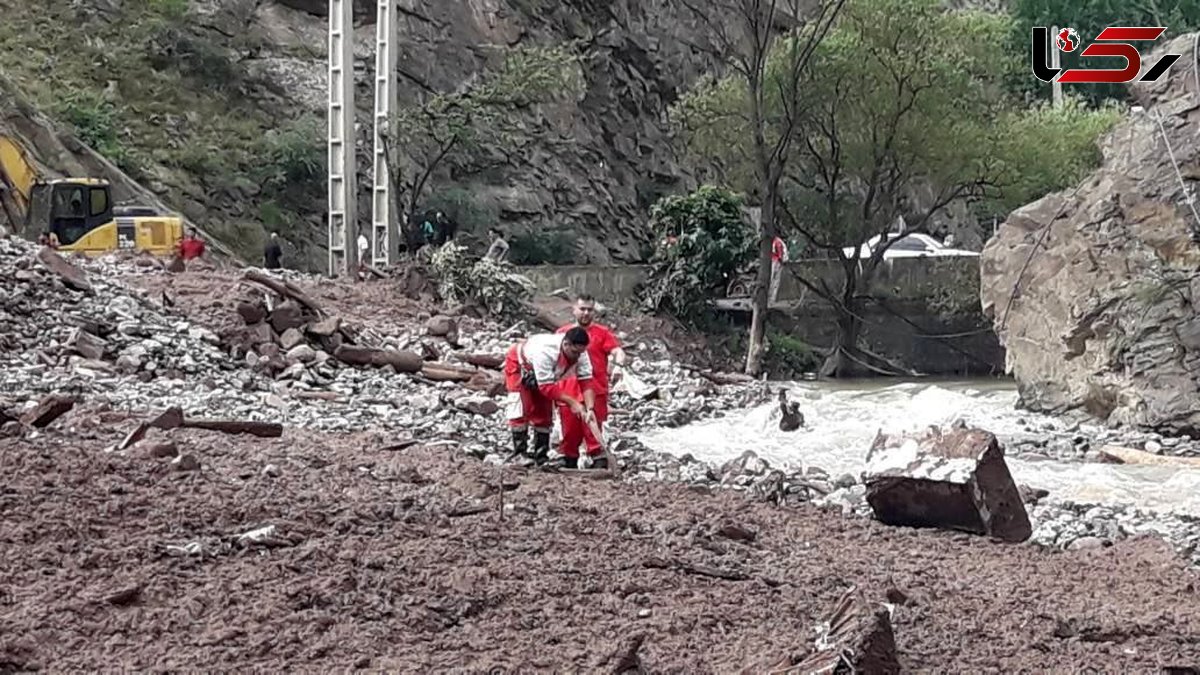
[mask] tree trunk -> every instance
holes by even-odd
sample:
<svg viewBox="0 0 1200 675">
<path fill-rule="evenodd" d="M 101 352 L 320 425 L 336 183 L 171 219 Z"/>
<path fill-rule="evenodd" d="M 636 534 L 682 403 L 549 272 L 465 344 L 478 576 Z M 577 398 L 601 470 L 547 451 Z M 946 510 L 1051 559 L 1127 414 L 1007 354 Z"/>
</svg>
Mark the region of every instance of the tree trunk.
<svg viewBox="0 0 1200 675">
<path fill-rule="evenodd" d="M 752 317 L 745 368 L 745 374 L 758 377 L 762 369 L 762 358 L 764 350 L 765 333 L 769 309 L 768 303 L 771 272 L 771 261 L 772 243 L 775 236 L 775 209 L 778 180 L 775 176 L 768 176 L 765 186 L 760 231 L 758 266 L 752 309 Z"/>
<path fill-rule="evenodd" d="M 861 366 L 850 357 L 862 358 L 858 353 L 858 342 L 862 328 L 860 320 L 855 316 L 853 308 L 845 309 L 838 307 L 837 336 L 832 349 L 826 358 L 819 372 L 819 376 L 823 378 L 840 378 L 851 377 L 861 373 Z"/>
</svg>

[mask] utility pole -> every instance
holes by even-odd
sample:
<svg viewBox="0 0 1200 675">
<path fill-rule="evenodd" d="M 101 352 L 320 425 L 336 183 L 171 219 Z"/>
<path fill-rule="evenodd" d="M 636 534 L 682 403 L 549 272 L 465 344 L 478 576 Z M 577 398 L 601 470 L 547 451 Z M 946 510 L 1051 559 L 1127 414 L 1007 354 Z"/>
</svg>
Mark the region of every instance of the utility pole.
<svg viewBox="0 0 1200 675">
<path fill-rule="evenodd" d="M 387 156 L 385 138 L 389 131 L 388 126 L 397 103 L 397 82 L 396 73 L 397 55 L 395 47 L 396 36 L 397 0 L 378 0 L 376 30 L 374 137 L 373 187 L 372 192 L 372 241 L 373 263 L 391 264 L 398 259 L 400 238 L 397 226 L 396 208 L 391 183 L 392 166 Z"/>
<path fill-rule="evenodd" d="M 327 110 L 328 130 L 327 140 L 328 156 L 328 245 L 329 251 L 328 274 L 332 277 L 342 274 L 355 276 L 357 265 L 356 181 L 356 151 L 355 141 L 353 0 L 329 0 L 328 60 L 328 106 Z"/>
<path fill-rule="evenodd" d="M 1049 36 L 1050 42 L 1049 49 L 1051 56 L 1051 68 L 1057 71 L 1061 65 L 1061 51 L 1058 47 L 1057 40 L 1059 29 L 1057 26 L 1053 26 Z M 1062 103 L 1062 84 L 1057 80 L 1061 73 L 1057 73 L 1052 83 L 1052 102 L 1054 107 L 1061 107 Z"/>
</svg>

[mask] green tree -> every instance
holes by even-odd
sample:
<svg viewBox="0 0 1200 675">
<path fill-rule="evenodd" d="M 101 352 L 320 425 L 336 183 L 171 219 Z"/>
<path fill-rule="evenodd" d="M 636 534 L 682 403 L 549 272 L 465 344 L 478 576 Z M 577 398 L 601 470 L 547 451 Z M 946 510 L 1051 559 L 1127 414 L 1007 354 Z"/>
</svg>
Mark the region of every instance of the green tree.
<svg viewBox="0 0 1200 675">
<path fill-rule="evenodd" d="M 406 194 L 406 213 L 413 213 L 424 196 L 432 175 L 449 158 L 471 156 L 477 161 L 483 154 L 498 154 L 498 161 L 505 161 L 535 139 L 548 136 L 544 128 L 529 121 L 527 114 L 539 105 L 574 97 L 582 89 L 583 81 L 579 54 L 569 46 L 526 46 L 505 50 L 498 55 L 499 65 L 455 91 L 430 94 L 416 104 L 399 110 L 392 125 L 387 149 L 394 168 L 392 179 L 398 200 Z M 402 168 L 398 156 L 401 151 L 412 160 L 409 169 Z"/>
<path fill-rule="evenodd" d="M 682 109 L 681 119 L 686 126 L 690 113 L 702 119 L 713 118 L 740 133 L 738 142 L 723 145 L 723 151 L 740 162 L 740 172 L 751 184 L 746 189 L 762 203 L 757 245 L 758 269 L 752 304 L 752 316 L 745 366 L 746 374 L 757 375 L 761 370 L 765 345 L 772 242 L 777 233 L 777 211 L 781 182 L 787 170 L 799 128 L 797 124 L 808 96 L 805 86 L 814 52 L 831 27 L 846 0 L 678 0 L 706 30 L 706 50 L 732 74 L 721 80 L 709 79 L 677 109 Z"/>
<path fill-rule="evenodd" d="M 1052 111 L 1024 111 L 1003 85 L 1017 64 L 996 57 L 1012 29 L 1009 17 L 972 11 L 946 11 L 937 0 L 850 0 L 830 33 L 814 50 L 803 109 L 789 110 L 783 101 L 769 97 L 768 121 L 794 129 L 797 136 L 780 182 L 778 206 L 784 223 L 805 240 L 808 248 L 838 260 L 843 273 L 840 287 L 800 276 L 796 279 L 835 309 L 839 334 L 820 371 L 827 376 L 906 372 L 861 346 L 862 318 L 874 278 L 888 249 L 901 238 L 887 236 L 902 217 L 908 232 L 925 230 L 934 215 L 956 201 L 973 200 L 994 209 L 1010 208 L 1066 184 L 1095 161 L 1095 133 L 1111 122 L 1111 111 L 1091 111 L 1076 105 Z M 733 149 L 747 144 L 741 93 L 728 79 L 710 81 L 683 100 L 693 150 L 727 158 L 728 177 L 743 181 L 748 174 Z M 776 91 L 775 80 L 785 76 L 790 43 L 782 40 L 767 65 L 767 91 Z"/>
<path fill-rule="evenodd" d="M 703 186 L 689 195 L 663 197 L 651 207 L 650 229 L 658 244 L 650 262 L 650 272 L 642 290 L 643 302 L 648 310 L 667 312 L 681 319 L 694 321 L 710 312 L 706 301 L 724 288 L 739 268 L 755 257 L 755 231 L 745 222 L 741 198 L 732 192 L 711 186 Z"/>
</svg>

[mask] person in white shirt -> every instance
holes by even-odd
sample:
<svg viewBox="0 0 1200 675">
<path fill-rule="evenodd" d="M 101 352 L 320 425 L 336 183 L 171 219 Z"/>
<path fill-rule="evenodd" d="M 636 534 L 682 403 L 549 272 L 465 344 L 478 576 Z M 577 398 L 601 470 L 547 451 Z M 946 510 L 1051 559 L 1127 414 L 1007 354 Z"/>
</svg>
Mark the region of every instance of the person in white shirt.
<svg viewBox="0 0 1200 675">
<path fill-rule="evenodd" d="M 557 402 L 562 414 L 571 413 L 586 420 L 593 412 L 595 404 L 592 367 L 586 350 L 589 342 L 588 331 L 576 326 L 562 334 L 539 334 L 513 345 L 507 352 L 504 367 L 506 387 L 509 392 L 508 423 L 513 436 L 514 455 L 528 455 L 528 430 L 531 425 L 535 433 L 532 457 L 537 464 L 543 464 L 548 456 L 554 408 Z M 571 395 L 572 388 L 564 386 L 572 376 L 577 380 L 582 391 L 582 402 Z"/>
</svg>

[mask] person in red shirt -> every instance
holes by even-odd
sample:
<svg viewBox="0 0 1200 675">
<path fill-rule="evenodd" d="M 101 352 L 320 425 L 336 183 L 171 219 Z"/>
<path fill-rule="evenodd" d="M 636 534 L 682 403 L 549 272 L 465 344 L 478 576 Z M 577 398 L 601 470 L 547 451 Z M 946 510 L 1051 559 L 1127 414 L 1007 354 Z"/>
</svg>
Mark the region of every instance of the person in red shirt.
<svg viewBox="0 0 1200 675">
<path fill-rule="evenodd" d="M 771 272 L 769 292 L 769 304 L 775 304 L 780 283 L 782 267 L 783 263 L 788 261 L 788 254 L 786 245 L 780 236 L 775 236 L 772 242 L 771 263 Z"/>
<path fill-rule="evenodd" d="M 594 390 L 596 427 L 601 429 L 608 416 L 609 368 L 610 355 L 616 361 L 617 367 L 613 369 L 614 383 L 620 376 L 619 368 L 626 363 L 626 355 L 616 335 L 607 327 L 595 322 L 595 300 L 591 295 L 581 294 L 577 297 L 573 311 L 576 322 L 559 327 L 558 332 L 562 333 L 581 328 L 586 331 L 589 337 L 587 349 L 592 372 L 592 386 Z M 583 420 L 577 417 L 562 416 L 562 439 L 560 451 L 568 468 L 577 468 L 580 447 L 585 441 L 588 455 L 593 457 L 593 466 L 597 468 L 607 468 L 606 460 L 599 456 L 602 452 L 600 442 Z M 579 383 L 568 383 L 574 392 L 579 392 Z"/>
<path fill-rule="evenodd" d="M 585 425 L 583 418 L 593 414 L 595 399 L 593 388 L 593 372 L 587 350 L 590 336 L 584 329 L 574 329 L 562 334 L 539 334 L 514 344 L 507 352 L 504 365 L 505 382 L 509 395 L 507 418 L 513 437 L 514 457 L 519 454 L 528 456 L 528 429 L 531 425 L 535 431 L 533 459 L 538 464 L 544 463 L 548 457 L 554 404 L 558 404 L 564 425 L 573 420 L 576 425 Z"/>
<path fill-rule="evenodd" d="M 194 229 L 189 229 L 187 235 L 182 239 L 178 245 L 180 257 L 185 261 L 203 256 L 206 247 L 204 241 L 197 237 Z"/>
</svg>

